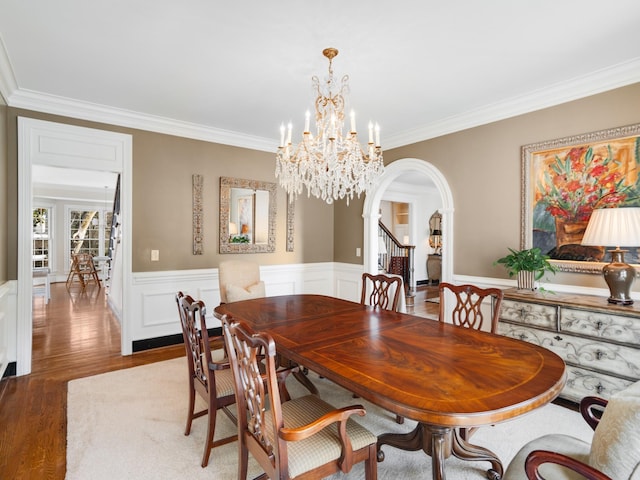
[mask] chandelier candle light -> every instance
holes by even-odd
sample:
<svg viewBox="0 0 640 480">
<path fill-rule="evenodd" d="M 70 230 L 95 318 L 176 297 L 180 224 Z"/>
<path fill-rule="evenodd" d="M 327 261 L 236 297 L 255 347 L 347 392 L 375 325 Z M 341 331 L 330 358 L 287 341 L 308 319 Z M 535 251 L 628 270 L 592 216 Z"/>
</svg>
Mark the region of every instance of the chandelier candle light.
<svg viewBox="0 0 640 480">
<path fill-rule="evenodd" d="M 306 187 L 308 196 L 312 195 L 325 201 L 330 204 L 335 200 L 346 198 L 348 204 L 355 194 L 359 197 L 373 185 L 384 169 L 379 126 L 368 123 L 368 144 L 363 148 L 358 141 L 354 111 L 350 111 L 350 130 L 343 135 L 345 100 L 345 95 L 349 92 L 348 75 L 343 77 L 337 88 L 333 76 L 332 59 L 339 54 L 336 48 L 326 48 L 322 53 L 329 61 L 329 75 L 322 84 L 315 75 L 312 79 L 314 89 L 317 93 L 315 104 L 315 116 L 316 128 L 315 137 L 310 130 L 310 112 L 305 114 L 305 125 L 302 141 L 297 145 L 292 144 L 292 124 L 289 122 L 287 130 L 282 124 L 280 132 L 280 143 L 277 154 L 275 175 L 292 200 Z"/>
</svg>

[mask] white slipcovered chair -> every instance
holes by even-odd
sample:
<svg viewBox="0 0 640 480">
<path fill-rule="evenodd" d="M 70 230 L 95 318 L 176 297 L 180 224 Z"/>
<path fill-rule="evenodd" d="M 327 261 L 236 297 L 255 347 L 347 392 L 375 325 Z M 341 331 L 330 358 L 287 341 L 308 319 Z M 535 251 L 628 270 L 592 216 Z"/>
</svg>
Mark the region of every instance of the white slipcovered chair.
<svg viewBox="0 0 640 480">
<path fill-rule="evenodd" d="M 595 429 L 591 443 L 563 434 L 549 434 L 527 443 L 515 456 L 504 475 L 503 480 L 537 479 L 569 480 L 579 479 L 600 480 L 640 480 L 640 382 L 636 382 L 624 390 L 612 395 L 608 401 L 594 397 L 586 397 L 581 403 L 581 412 L 587 423 Z M 604 408 L 601 419 L 594 413 L 594 404 Z"/>
<path fill-rule="evenodd" d="M 221 303 L 228 303 L 255 298 L 260 298 L 265 296 L 265 284 L 260 278 L 260 269 L 258 264 L 254 262 L 245 260 L 228 260 L 220 263 L 219 268 L 219 287 Z"/>
</svg>

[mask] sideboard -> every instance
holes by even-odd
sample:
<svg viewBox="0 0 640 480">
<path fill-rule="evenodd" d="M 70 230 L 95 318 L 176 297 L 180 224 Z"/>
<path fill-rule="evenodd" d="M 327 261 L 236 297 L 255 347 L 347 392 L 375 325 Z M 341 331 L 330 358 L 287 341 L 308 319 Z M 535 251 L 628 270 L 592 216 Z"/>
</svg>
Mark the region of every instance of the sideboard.
<svg viewBox="0 0 640 480">
<path fill-rule="evenodd" d="M 507 288 L 502 302 L 498 330 L 500 334 L 540 345 L 553 351 L 565 360 L 567 367 L 567 383 L 560 396 L 577 403 L 584 397 L 590 395 L 608 398 L 613 394 L 640 379 L 640 305 L 621 306 L 608 303 L 606 297 L 538 291 L 530 292 Z"/>
</svg>

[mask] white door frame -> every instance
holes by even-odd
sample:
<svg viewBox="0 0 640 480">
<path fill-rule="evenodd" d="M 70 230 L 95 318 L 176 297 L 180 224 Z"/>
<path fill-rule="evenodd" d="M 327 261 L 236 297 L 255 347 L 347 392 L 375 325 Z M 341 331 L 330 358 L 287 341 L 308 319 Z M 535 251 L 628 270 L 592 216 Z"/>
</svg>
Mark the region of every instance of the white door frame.
<svg viewBox="0 0 640 480">
<path fill-rule="evenodd" d="M 122 280 L 123 284 L 121 318 L 121 354 L 128 355 L 133 352 L 127 312 L 130 307 L 130 296 L 132 281 L 131 247 L 132 187 L 132 135 L 125 134 L 45 121 L 23 117 L 18 117 L 18 266 L 16 337 L 17 376 L 31 373 L 32 341 L 32 210 L 32 164 L 39 164 L 53 166 L 115 172 L 121 174 L 121 189 L 120 194 L 123 231 L 119 252 L 122 256 Z"/>
<path fill-rule="evenodd" d="M 432 180 L 441 196 L 442 204 L 440 211 L 442 215 L 443 242 L 442 249 L 442 272 L 441 281 L 450 282 L 453 275 L 453 251 L 451 247 L 454 243 L 453 234 L 453 215 L 454 211 L 452 193 L 444 176 L 437 168 L 427 161 L 413 158 L 408 158 L 395 161 L 388 165 L 380 177 L 378 182 L 366 196 L 363 209 L 364 229 L 363 243 L 364 271 L 370 273 L 378 273 L 378 255 L 377 248 L 378 226 L 380 202 L 389 185 L 400 176 L 409 172 L 423 175 L 428 177 Z"/>
</svg>

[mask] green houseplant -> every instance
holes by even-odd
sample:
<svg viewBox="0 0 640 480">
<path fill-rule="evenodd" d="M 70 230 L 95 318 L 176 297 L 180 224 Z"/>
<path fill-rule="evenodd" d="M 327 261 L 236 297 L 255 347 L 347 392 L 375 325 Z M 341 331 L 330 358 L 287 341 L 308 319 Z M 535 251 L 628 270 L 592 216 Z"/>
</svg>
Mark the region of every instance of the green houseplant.
<svg viewBox="0 0 640 480">
<path fill-rule="evenodd" d="M 518 289 L 525 290 L 535 290 L 534 282 L 539 280 L 544 276 L 546 272 L 554 273 L 557 271 L 557 267 L 549 262 L 550 256 L 543 254 L 539 247 L 535 247 L 528 249 L 516 250 L 509 248 L 509 254 L 495 261 L 494 265 L 503 265 L 507 270 L 509 277 L 517 276 L 518 284 Z"/>
</svg>

